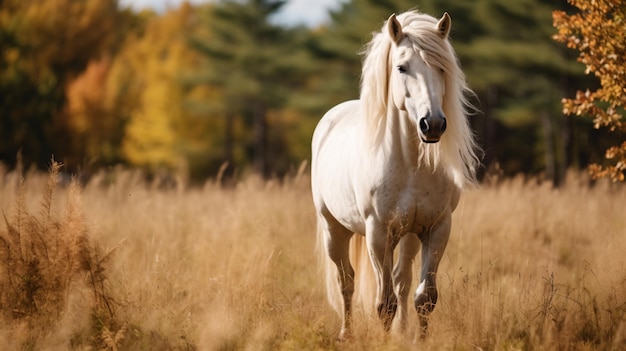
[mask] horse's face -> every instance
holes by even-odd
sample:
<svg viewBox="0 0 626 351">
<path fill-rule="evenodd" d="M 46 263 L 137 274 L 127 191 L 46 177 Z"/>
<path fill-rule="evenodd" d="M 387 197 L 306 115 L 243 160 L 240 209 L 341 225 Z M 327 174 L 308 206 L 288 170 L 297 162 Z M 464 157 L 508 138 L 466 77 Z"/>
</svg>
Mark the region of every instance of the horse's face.
<svg viewBox="0 0 626 351">
<path fill-rule="evenodd" d="M 392 69 L 390 79 L 390 88 L 394 105 L 400 110 L 406 111 L 411 119 L 415 121 L 420 138 L 423 142 L 432 143 L 438 142 L 446 129 L 446 118 L 442 109 L 443 98 L 445 90 L 444 72 L 439 68 L 427 64 L 422 50 L 416 50 L 411 40 L 402 31 L 402 27 L 393 14 L 386 24 L 393 42 L 390 54 Z M 450 18 L 446 12 L 437 25 L 437 30 L 443 41 L 447 37 L 450 26 Z"/>
</svg>

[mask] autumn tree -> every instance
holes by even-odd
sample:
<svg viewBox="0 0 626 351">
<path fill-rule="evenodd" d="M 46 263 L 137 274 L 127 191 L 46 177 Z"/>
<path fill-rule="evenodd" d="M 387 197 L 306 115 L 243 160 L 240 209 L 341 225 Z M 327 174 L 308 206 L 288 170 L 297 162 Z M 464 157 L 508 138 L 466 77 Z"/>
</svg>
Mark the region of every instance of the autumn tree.
<svg viewBox="0 0 626 351">
<path fill-rule="evenodd" d="M 60 114 L 66 101 L 65 86 L 84 70 L 91 59 L 99 57 L 110 50 L 116 38 L 116 29 L 120 22 L 117 0 L 46 0 L 5 0 L 0 2 L 0 160 L 11 164 L 20 149 L 26 163 L 47 164 L 52 153 L 65 162 L 61 154 L 69 152 L 72 136 L 64 124 Z"/>
<path fill-rule="evenodd" d="M 186 107 L 186 99 L 190 93 L 183 82 L 183 77 L 193 69 L 198 56 L 187 44 L 187 33 L 192 32 L 196 22 L 195 8 L 187 2 L 160 15 L 149 11 L 139 13 L 142 23 L 134 31 L 126 33 L 123 45 L 112 61 L 105 84 L 106 88 L 100 102 L 107 111 L 111 119 L 121 121 L 123 128 L 122 135 L 117 146 L 122 162 L 150 173 L 159 172 L 196 172 L 195 166 L 202 166 L 202 159 L 197 155 L 206 155 L 211 144 L 207 137 L 210 126 L 205 119 L 199 118 Z"/>
<path fill-rule="evenodd" d="M 65 164 L 71 167 L 78 165 L 83 172 L 89 173 L 103 167 L 126 162 L 122 148 L 126 125 L 130 114 L 129 110 L 130 100 L 135 98 L 127 85 L 120 83 L 120 63 L 129 57 L 122 54 L 126 41 L 144 32 L 148 22 L 154 14 L 147 11 L 138 15 L 127 9 L 115 13 L 116 22 L 115 31 L 109 33 L 112 37 L 110 46 L 101 53 L 90 58 L 84 71 L 72 77 L 65 85 L 65 105 L 57 119 L 63 127 L 64 133 L 68 135 L 62 154 L 56 155 L 63 158 Z M 128 72 L 124 72 L 124 78 L 127 79 L 132 75 Z"/>
<path fill-rule="evenodd" d="M 576 7 L 578 12 L 571 14 L 561 11 L 553 11 L 554 26 L 559 30 L 554 39 L 560 42 L 566 43 L 568 47 L 579 51 L 578 60 L 586 65 L 586 74 L 592 73 L 599 79 L 600 87 L 594 90 L 578 91 L 575 97 L 563 99 L 563 113 L 593 117 L 594 128 L 608 128 L 611 132 L 626 135 L 626 124 L 623 120 L 624 109 L 626 108 L 626 6 L 622 0 L 569 0 L 570 4 Z M 593 164 L 589 166 L 590 173 L 595 177 L 609 177 L 614 181 L 623 181 L 626 168 L 626 140 L 605 150 L 605 158 L 610 161 L 605 165 Z"/>
<path fill-rule="evenodd" d="M 154 16 L 148 19 L 144 32 L 137 34 L 133 33 L 127 37 L 123 48 L 116 58 L 109 78 L 114 91 L 123 92 L 128 94 L 116 97 L 117 102 L 129 106 L 125 112 L 127 121 L 121 147 L 124 159 L 131 165 L 140 167 L 150 171 L 161 169 L 175 169 L 179 154 L 175 126 L 182 119 L 181 98 L 182 92 L 180 86 L 176 84 L 177 75 L 184 65 L 181 61 L 185 58 L 184 43 L 180 40 L 189 10 L 171 11 L 163 16 Z"/>
<path fill-rule="evenodd" d="M 66 93 L 67 101 L 62 114 L 64 121 L 64 127 L 72 136 L 66 148 L 67 152 L 63 157 L 71 164 L 80 164 L 84 162 L 83 167 L 87 166 L 95 168 L 113 164 L 122 160 L 119 148 L 123 134 L 123 121 L 112 113 L 114 108 L 111 104 L 107 82 L 111 64 L 111 60 L 108 56 L 101 59 L 90 61 L 84 72 L 71 82 L 67 84 Z"/>
</svg>

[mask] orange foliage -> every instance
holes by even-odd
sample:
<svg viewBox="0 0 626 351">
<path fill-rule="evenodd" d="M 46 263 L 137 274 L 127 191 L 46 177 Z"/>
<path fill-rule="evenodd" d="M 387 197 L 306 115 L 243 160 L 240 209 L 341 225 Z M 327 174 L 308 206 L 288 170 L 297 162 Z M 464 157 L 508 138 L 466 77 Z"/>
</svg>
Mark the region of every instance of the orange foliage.
<svg viewBox="0 0 626 351">
<path fill-rule="evenodd" d="M 122 125 L 120 119 L 112 116 L 112 109 L 107 102 L 110 100 L 107 95 L 107 79 L 111 65 L 111 59 L 106 57 L 99 60 L 89 62 L 85 71 L 69 84 L 66 89 L 67 102 L 64 113 L 66 128 L 75 136 L 74 147 L 83 150 L 74 154 L 83 154 L 89 161 L 104 162 L 110 162 L 118 158 L 114 135 Z"/>
<path fill-rule="evenodd" d="M 553 11 L 554 26 L 559 30 L 553 39 L 565 43 L 568 47 L 579 51 L 578 60 L 586 65 L 586 74 L 592 73 L 599 79 L 601 87 L 594 91 L 578 91 L 574 99 L 563 99 L 563 110 L 565 114 L 587 115 L 593 117 L 595 128 L 606 127 L 613 132 L 626 132 L 626 124 L 622 118 L 626 104 L 626 7 L 621 0 L 570 0 L 568 1 L 580 11 L 570 16 L 563 11 Z M 589 169 L 593 177 L 609 177 L 615 181 L 623 181 L 626 168 L 626 141 L 619 145 L 613 146 L 606 151 L 605 157 L 611 161 L 609 166 L 591 165 Z"/>
</svg>

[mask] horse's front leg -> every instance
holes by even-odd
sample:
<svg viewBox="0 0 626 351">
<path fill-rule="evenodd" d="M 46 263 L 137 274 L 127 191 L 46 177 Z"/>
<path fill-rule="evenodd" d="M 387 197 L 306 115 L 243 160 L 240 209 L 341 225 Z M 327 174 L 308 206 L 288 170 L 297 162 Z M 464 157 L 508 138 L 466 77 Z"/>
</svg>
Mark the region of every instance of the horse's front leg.
<svg viewBox="0 0 626 351">
<path fill-rule="evenodd" d="M 412 233 L 408 233 L 400 239 L 397 260 L 393 272 L 394 289 L 398 299 L 399 314 L 397 324 L 400 332 L 405 333 L 408 319 L 408 296 L 411 288 L 412 278 L 412 266 L 416 255 L 419 250 L 420 244 L 418 237 Z"/>
<path fill-rule="evenodd" d="M 387 228 L 374 221 L 370 221 L 366 227 L 366 243 L 377 282 L 377 296 L 376 294 L 377 312 L 379 317 L 383 323 L 385 331 L 389 331 L 397 309 L 397 298 L 393 290 L 393 281 L 391 272 L 393 265 L 393 251 L 398 240 L 393 234 L 388 232 Z"/>
<path fill-rule="evenodd" d="M 434 310 L 438 297 L 438 293 L 436 283 L 436 276 L 438 267 L 446 247 L 450 233 L 451 221 L 451 215 L 447 215 L 441 221 L 437 223 L 427 232 L 419 236 L 422 244 L 422 262 L 420 276 L 420 283 L 416 290 L 414 297 L 415 307 L 419 316 L 420 328 L 418 334 L 420 338 L 425 337 L 427 332 L 429 314 Z"/>
</svg>

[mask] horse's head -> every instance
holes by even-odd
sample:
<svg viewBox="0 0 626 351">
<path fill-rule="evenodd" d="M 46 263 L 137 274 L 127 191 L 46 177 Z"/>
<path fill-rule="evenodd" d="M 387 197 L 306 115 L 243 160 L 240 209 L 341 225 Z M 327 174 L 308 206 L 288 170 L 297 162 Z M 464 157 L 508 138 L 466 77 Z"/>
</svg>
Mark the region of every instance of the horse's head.
<svg viewBox="0 0 626 351">
<path fill-rule="evenodd" d="M 414 120 L 420 137 L 423 142 L 430 143 L 437 143 L 445 131 L 447 126 L 446 118 L 442 107 L 445 90 L 445 73 L 443 67 L 438 66 L 428 59 L 429 53 L 423 48 L 416 44 L 415 40 L 405 33 L 395 14 L 390 16 L 386 26 L 387 30 L 392 42 L 389 58 L 391 68 L 389 86 L 391 97 L 396 108 L 407 112 L 410 118 Z M 449 32 L 451 23 L 450 16 L 446 12 L 432 29 L 435 40 L 446 41 Z"/>
<path fill-rule="evenodd" d="M 476 154 L 476 147 L 467 117 L 468 110 L 475 110 L 465 95 L 473 94 L 468 86 L 453 49 L 448 39 L 452 19 L 446 13 L 439 19 L 414 11 L 409 11 L 396 16 L 392 15 L 380 30 L 375 32 L 364 53 L 360 98 L 364 119 L 363 130 L 367 135 L 370 150 L 376 150 L 384 140 L 388 117 L 398 116 L 409 119 L 421 141 L 419 161 L 434 166 L 442 163 L 460 188 L 475 181 L 475 171 L 480 162 Z M 425 143 L 438 143 L 432 146 Z"/>
</svg>

